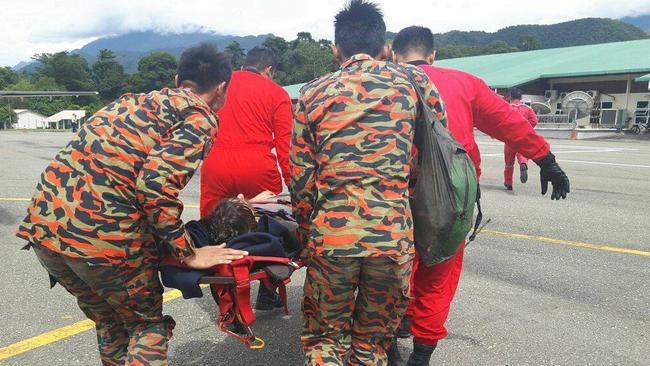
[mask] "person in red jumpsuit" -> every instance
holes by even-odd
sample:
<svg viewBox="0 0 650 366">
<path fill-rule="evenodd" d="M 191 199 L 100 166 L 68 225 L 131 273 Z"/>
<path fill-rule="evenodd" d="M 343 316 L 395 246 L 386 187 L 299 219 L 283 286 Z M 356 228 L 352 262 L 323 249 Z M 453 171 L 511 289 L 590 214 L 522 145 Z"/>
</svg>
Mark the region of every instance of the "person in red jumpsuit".
<svg viewBox="0 0 650 366">
<path fill-rule="evenodd" d="M 233 73 L 227 91 L 225 105 L 217 112 L 220 119 L 219 131 L 213 146 L 205 160 L 201 172 L 201 184 L 200 207 L 201 218 L 207 217 L 222 199 L 244 195 L 240 198 L 250 199 L 268 190 L 278 195 L 283 189 L 282 178 L 287 185 L 290 181 L 288 156 L 293 120 L 290 97 L 284 89 L 273 81 L 273 72 L 277 62 L 277 57 L 270 49 L 263 47 L 255 47 L 248 52 L 242 70 Z M 256 310 L 271 310 L 282 306 L 282 301 L 276 292 L 260 285 L 255 306 Z"/>
<path fill-rule="evenodd" d="M 531 125 L 521 114 L 495 93 L 479 78 L 461 71 L 431 66 L 434 60 L 433 36 L 429 28 L 413 26 L 400 31 L 392 43 L 395 62 L 414 64 L 423 69 L 439 91 L 448 112 L 448 127 L 453 136 L 462 144 L 475 164 L 477 175 L 480 179 L 480 153 L 473 132 L 475 127 L 487 134 L 507 143 L 522 154 L 534 160 L 540 167 L 540 178 L 542 185 L 542 194 L 546 193 L 550 181 L 553 187 L 552 199 L 566 198 L 569 188 L 569 180 L 555 160 L 547 141 L 533 129 Z M 413 335 L 414 347 L 406 365 L 429 365 L 429 361 L 438 341 L 448 336 L 445 324 L 461 273 L 464 248 L 464 243 L 459 246 L 457 254 L 451 260 L 432 266 L 419 266 L 417 254 L 414 264 L 412 278 L 412 299 L 400 329 L 400 333 L 409 332 Z M 389 352 L 389 365 L 399 365 L 401 361 L 396 344 Z"/>
<path fill-rule="evenodd" d="M 505 143 L 504 148 L 505 169 L 504 170 L 504 185 L 506 189 L 510 191 L 513 190 L 513 177 L 515 156 L 520 168 L 520 179 L 521 183 L 526 183 L 528 179 L 528 159 Z M 538 124 L 538 119 L 534 111 L 528 106 L 521 102 L 522 96 L 522 91 L 518 88 L 512 88 L 509 92 L 509 98 L 511 107 L 517 111 L 534 127 Z"/>
<path fill-rule="evenodd" d="M 227 93 L 225 105 L 217 112 L 221 122 L 213 147 L 204 162 L 201 172 L 201 188 L 200 207 L 201 217 L 207 216 L 216 206 L 220 199 L 234 197 L 241 193 L 248 199 L 266 190 L 279 194 L 282 190 L 282 179 L 289 184 L 289 172 L 288 155 L 293 121 L 290 97 L 286 91 L 272 80 L 273 72 L 277 62 L 277 57 L 270 49 L 263 47 L 255 47 L 248 52 L 242 70 L 233 73 Z"/>
</svg>

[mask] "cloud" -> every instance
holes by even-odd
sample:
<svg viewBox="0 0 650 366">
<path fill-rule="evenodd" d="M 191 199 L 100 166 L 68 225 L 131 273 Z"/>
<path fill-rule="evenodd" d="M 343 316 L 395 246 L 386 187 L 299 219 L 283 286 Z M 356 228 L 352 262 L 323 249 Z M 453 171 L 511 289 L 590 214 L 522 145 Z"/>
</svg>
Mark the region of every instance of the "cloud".
<svg viewBox="0 0 650 366">
<path fill-rule="evenodd" d="M 27 59 L 35 53 L 75 49 L 96 38 L 134 31 L 152 30 L 175 33 L 203 28 L 223 34 L 247 35 L 272 33 L 291 39 L 300 31 L 310 31 L 315 38 L 333 38 L 333 16 L 343 4 L 343 0 L 328 1 L 316 0 L 198 0 L 190 1 L 168 0 L 113 0 L 109 2 L 96 0 L 8 0 L 3 3 L 3 19 L 0 25 L 0 65 L 11 64 Z M 506 26 L 520 24 L 547 24 L 585 17 L 617 17 L 650 13 L 650 2 L 646 0 L 627 0 L 623 2 L 608 0 L 547 0 L 543 2 L 526 0 L 494 0 L 490 1 L 468 0 L 438 0 L 434 1 L 412 0 L 376 0 L 384 10 L 388 29 L 395 31 L 412 24 L 426 25 L 436 32 L 455 30 L 474 30 L 495 31 Z"/>
</svg>

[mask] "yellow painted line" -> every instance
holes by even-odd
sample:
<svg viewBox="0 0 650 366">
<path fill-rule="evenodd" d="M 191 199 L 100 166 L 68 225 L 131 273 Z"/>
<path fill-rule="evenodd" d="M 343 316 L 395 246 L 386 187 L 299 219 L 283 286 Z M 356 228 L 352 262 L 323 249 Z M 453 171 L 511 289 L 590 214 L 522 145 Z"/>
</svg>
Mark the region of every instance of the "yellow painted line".
<svg viewBox="0 0 650 366">
<path fill-rule="evenodd" d="M 14 198 L 4 197 L 0 197 L 0 202 L 28 202 L 32 200 L 31 198 Z M 187 204 L 183 207 L 190 208 L 200 208 L 200 206 L 196 204 Z"/>
<path fill-rule="evenodd" d="M 491 230 L 486 229 L 481 231 L 483 233 L 495 236 L 538 241 L 555 244 L 562 245 L 586 248 L 597 250 L 645 256 L 650 256 L 650 251 L 638 250 L 591 243 L 558 239 L 539 236 L 513 233 Z"/>
<path fill-rule="evenodd" d="M 49 344 L 54 343 L 95 328 L 95 322 L 87 319 L 47 332 L 43 333 L 34 337 L 20 341 L 5 347 L 0 348 L 0 360 L 6 359 L 17 355 Z M 171 290 L 163 293 L 163 303 L 174 300 L 181 297 L 182 293 L 178 290 Z M 206 287 L 209 285 L 201 285 L 201 287 Z"/>
</svg>

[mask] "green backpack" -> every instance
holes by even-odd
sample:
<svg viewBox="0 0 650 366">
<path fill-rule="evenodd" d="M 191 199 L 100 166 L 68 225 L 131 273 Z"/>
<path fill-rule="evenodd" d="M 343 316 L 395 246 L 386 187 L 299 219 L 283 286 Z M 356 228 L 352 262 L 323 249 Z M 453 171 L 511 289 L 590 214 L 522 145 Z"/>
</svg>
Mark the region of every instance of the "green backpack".
<svg viewBox="0 0 650 366">
<path fill-rule="evenodd" d="M 405 71 L 417 93 L 421 110 L 420 118 L 416 121 L 415 132 L 415 143 L 418 150 L 417 177 L 413 193 L 409 199 L 414 222 L 414 240 L 422 263 L 427 266 L 445 261 L 453 257 L 471 229 L 474 216 L 475 203 L 478 205 L 478 213 L 474 226 L 474 231 L 468 240 L 472 241 L 475 237 L 482 218 L 480 206 L 480 193 L 474 164 L 463 147 L 451 134 L 426 103 L 419 86 L 414 80 L 410 72 Z"/>
</svg>

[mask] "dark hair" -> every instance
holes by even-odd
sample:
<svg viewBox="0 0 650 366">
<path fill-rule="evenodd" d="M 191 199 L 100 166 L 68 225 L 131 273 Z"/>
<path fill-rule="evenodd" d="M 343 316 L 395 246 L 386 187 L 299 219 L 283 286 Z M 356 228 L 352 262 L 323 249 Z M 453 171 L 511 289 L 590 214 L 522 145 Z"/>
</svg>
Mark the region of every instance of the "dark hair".
<svg viewBox="0 0 650 366">
<path fill-rule="evenodd" d="M 509 95 L 511 99 L 521 99 L 522 97 L 522 90 L 518 88 L 513 88 L 509 90 Z"/>
<path fill-rule="evenodd" d="M 179 84 L 183 81 L 193 81 L 199 88 L 198 92 L 205 92 L 223 82 L 229 82 L 232 72 L 229 57 L 222 53 L 218 52 L 215 46 L 207 43 L 202 43 L 198 45 L 187 49 L 181 54 L 177 72 Z"/>
<path fill-rule="evenodd" d="M 227 242 L 235 237 L 249 232 L 256 227 L 256 223 L 254 210 L 246 201 L 236 198 L 230 198 L 219 201 L 214 211 L 199 221 L 209 233 L 213 243 L 216 245 Z"/>
<path fill-rule="evenodd" d="M 270 49 L 262 46 L 256 46 L 250 50 L 247 54 L 246 58 L 243 65 L 245 67 L 253 68 L 259 71 L 263 70 L 270 66 L 276 68 L 278 61 L 276 54 Z"/>
<path fill-rule="evenodd" d="M 344 7 L 335 17 L 335 44 L 342 52 L 347 57 L 360 53 L 368 54 L 373 57 L 379 55 L 385 43 L 386 29 L 382 12 L 376 4 L 365 0 L 350 0 Z"/>
<path fill-rule="evenodd" d="M 426 56 L 432 54 L 434 50 L 434 39 L 433 34 L 429 28 L 420 26 L 411 26 L 401 30 L 395 37 L 393 41 L 392 48 L 397 54 L 404 55 L 413 52 Z"/>
</svg>

